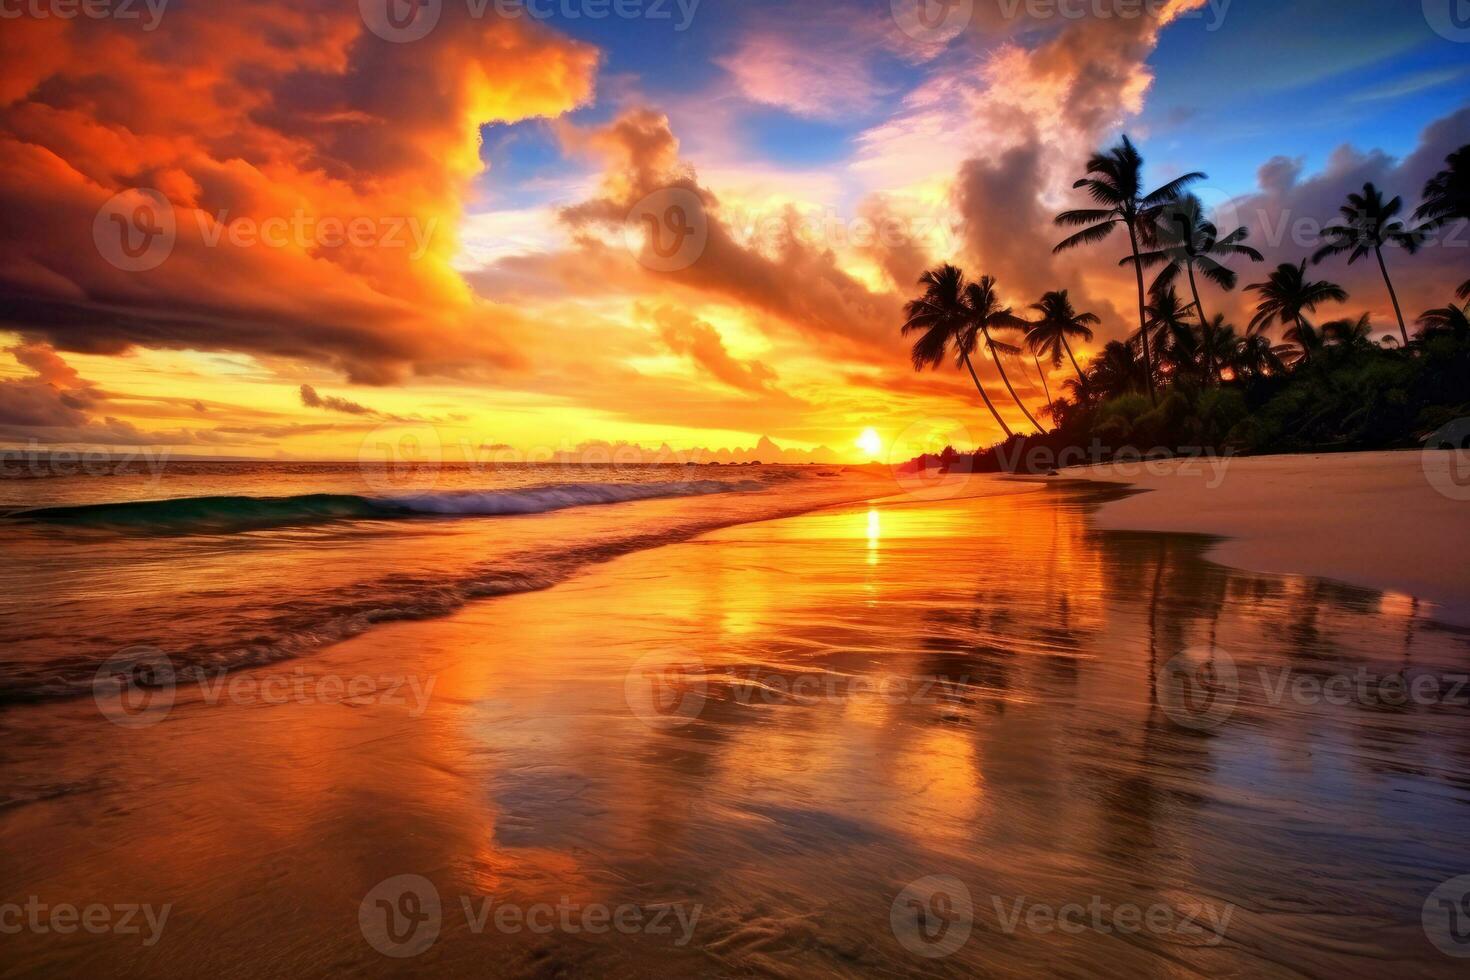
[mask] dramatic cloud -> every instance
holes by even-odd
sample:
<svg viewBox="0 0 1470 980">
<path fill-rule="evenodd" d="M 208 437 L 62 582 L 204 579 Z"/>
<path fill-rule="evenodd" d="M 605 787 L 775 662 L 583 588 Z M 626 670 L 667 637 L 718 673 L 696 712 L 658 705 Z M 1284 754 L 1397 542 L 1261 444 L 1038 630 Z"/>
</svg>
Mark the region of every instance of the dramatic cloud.
<svg viewBox="0 0 1470 980">
<path fill-rule="evenodd" d="M 0 41 L 0 165 L 6 176 L 0 188 L 0 295 L 5 296 L 3 325 L 74 351 L 117 352 L 131 347 L 224 349 L 327 362 L 359 381 L 379 382 L 476 363 L 519 363 L 502 331 L 514 316 L 476 301 L 450 266 L 467 181 L 479 170 L 478 127 L 483 123 L 561 114 L 591 95 L 596 53 L 520 19 L 468 20 L 464 5 L 446 4 L 438 28 L 416 43 L 391 44 L 366 31 L 357 4 L 201 1 L 171 6 L 156 31 L 126 30 L 110 20 L 9 19 Z M 114 215 L 97 215 L 115 194 L 139 186 L 160 194 L 142 213 L 135 195 Z M 159 250 L 136 264 L 123 248 L 151 243 Z"/>
</svg>

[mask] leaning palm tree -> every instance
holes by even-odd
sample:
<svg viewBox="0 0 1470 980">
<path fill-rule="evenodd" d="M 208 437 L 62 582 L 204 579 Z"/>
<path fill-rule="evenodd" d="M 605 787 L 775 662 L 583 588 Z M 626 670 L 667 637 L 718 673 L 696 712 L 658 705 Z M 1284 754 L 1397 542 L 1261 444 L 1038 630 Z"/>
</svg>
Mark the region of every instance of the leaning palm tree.
<svg viewBox="0 0 1470 980">
<path fill-rule="evenodd" d="M 1074 188 L 1085 188 L 1099 208 L 1063 211 L 1055 218 L 1057 225 L 1083 228 L 1054 247 L 1054 254 L 1081 245 L 1102 242 L 1120 225 L 1128 230 L 1136 281 L 1140 329 L 1150 397 L 1156 400 L 1152 361 L 1147 337 L 1143 267 L 1138 260 L 1141 244 L 1152 245 L 1153 223 L 1161 207 L 1175 200 L 1189 184 L 1206 176 L 1196 171 L 1184 175 L 1147 194 L 1142 189 L 1142 157 L 1125 134 L 1120 144 L 1105 152 L 1099 151 L 1087 162 L 1087 175 L 1074 183 Z"/>
<path fill-rule="evenodd" d="M 987 349 L 1009 393 L 1028 421 L 1040 432 L 1046 431 L 1034 418 L 1017 395 L 1005 371 L 1001 356 L 1019 354 L 1019 348 L 996 340 L 992 335 L 991 330 L 1025 330 L 1029 325 L 1026 321 L 1014 315 L 1010 307 L 1002 308 L 995 290 L 995 278 L 985 274 L 978 281 L 969 283 L 963 293 L 967 316 L 968 342 L 972 351 L 976 340 L 975 333 L 982 335 Z"/>
<path fill-rule="evenodd" d="M 1470 219 L 1470 145 L 1465 145 L 1446 157 L 1446 168 L 1427 181 L 1422 192 L 1422 203 L 1414 213 L 1414 219 L 1424 221 L 1423 228 L 1437 228 L 1454 219 Z"/>
<path fill-rule="evenodd" d="M 1381 192 L 1370 182 L 1364 185 L 1362 194 L 1348 194 L 1348 203 L 1339 209 L 1346 223 L 1325 228 L 1322 233 L 1328 241 L 1314 253 L 1312 260 L 1315 265 L 1330 255 L 1349 253 L 1349 265 L 1370 253 L 1375 255 L 1386 285 L 1400 327 L 1403 344 L 1408 345 L 1408 334 L 1398 298 L 1387 269 L 1382 252 L 1384 245 L 1396 244 L 1411 254 L 1415 253 L 1423 239 L 1422 232 L 1411 230 L 1395 217 L 1402 208 L 1402 198 L 1396 197 L 1386 203 Z"/>
<path fill-rule="evenodd" d="M 1328 281 L 1308 281 L 1305 275 L 1307 263 L 1304 259 L 1298 267 L 1284 262 L 1270 273 L 1266 281 L 1248 285 L 1245 291 L 1257 291 L 1261 297 L 1248 328 L 1248 333 L 1255 333 L 1270 326 L 1275 321 L 1288 328 L 1283 338 L 1297 344 L 1301 349 L 1300 359 L 1307 359 L 1313 351 L 1320 347 L 1320 339 L 1305 317 L 1305 312 L 1314 312 L 1318 305 L 1327 302 L 1344 302 L 1349 295 L 1341 287 Z"/>
<path fill-rule="evenodd" d="M 1041 314 L 1041 320 L 1031 323 L 1024 340 L 1034 355 L 1046 355 L 1054 368 L 1060 366 L 1063 351 L 1071 362 L 1081 384 L 1085 387 L 1086 381 L 1070 345 L 1069 338 L 1076 338 L 1083 342 L 1091 342 L 1093 335 L 1090 325 L 1101 324 L 1100 318 L 1091 312 L 1078 312 L 1073 309 L 1066 289 L 1046 292 L 1038 302 L 1029 307 Z"/>
<path fill-rule="evenodd" d="M 1430 337 L 1447 335 L 1462 343 L 1470 339 L 1470 303 L 1463 308 L 1450 304 L 1445 307 L 1428 310 L 1421 314 L 1418 321 L 1421 325 L 1420 337 L 1426 339 Z"/>
<path fill-rule="evenodd" d="M 1237 256 L 1244 256 L 1257 263 L 1265 259 L 1259 251 L 1242 243 L 1249 235 L 1248 228 L 1240 227 L 1221 238 L 1215 225 L 1205 218 L 1201 201 L 1194 194 L 1186 194 L 1164 207 L 1157 217 L 1154 235 L 1158 247 L 1137 257 L 1146 268 L 1163 262 L 1163 267 L 1151 288 L 1156 290 L 1173 282 L 1181 270 L 1186 273 L 1197 316 L 1202 324 L 1208 319 L 1202 305 L 1195 272 L 1227 291 L 1234 290 L 1238 280 L 1237 274 L 1223 263 Z M 1119 264 L 1129 264 L 1134 260 L 1126 258 Z"/>
<path fill-rule="evenodd" d="M 905 304 L 906 321 L 901 328 L 901 334 L 905 336 L 917 331 L 922 332 L 911 348 L 911 358 L 916 372 L 927 366 L 938 368 L 953 345 L 956 361 L 967 369 L 986 406 L 1007 438 L 1014 434 L 999 414 L 975 372 L 970 357 L 974 349 L 973 334 L 969 312 L 965 302 L 966 282 L 962 271 L 948 262 L 923 273 L 917 282 L 924 290 L 923 294 Z M 969 343 L 961 342 L 968 335 Z"/>
</svg>

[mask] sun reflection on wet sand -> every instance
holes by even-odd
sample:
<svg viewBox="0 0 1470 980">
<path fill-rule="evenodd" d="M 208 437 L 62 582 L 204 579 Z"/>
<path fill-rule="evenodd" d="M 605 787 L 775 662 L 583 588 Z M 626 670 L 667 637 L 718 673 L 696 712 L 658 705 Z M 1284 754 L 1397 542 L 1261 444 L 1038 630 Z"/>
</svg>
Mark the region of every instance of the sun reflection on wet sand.
<svg viewBox="0 0 1470 980">
<path fill-rule="evenodd" d="M 1465 671 L 1466 636 L 1420 618 L 1399 598 L 1314 580 L 1243 574 L 1206 561 L 1204 538 L 1089 531 L 1084 516 L 1101 491 L 1063 484 L 970 499 L 887 501 L 725 529 L 689 542 L 626 556 L 546 591 L 476 604 L 445 620 L 387 625 L 307 660 L 249 673 L 411 675 L 433 684 L 423 713 L 382 699 L 260 706 L 181 704 L 156 727 L 114 731 L 86 701 L 7 712 L 0 769 L 15 803 L 0 812 L 7 843 L 3 893 L 173 902 L 169 930 L 137 960 L 152 971 L 204 973 L 245 961 L 308 975 L 402 969 L 364 943 L 355 915 L 365 893 L 393 874 L 424 875 L 443 899 L 443 930 L 411 969 L 501 975 L 568 970 L 616 975 L 821 971 L 838 975 L 1015 975 L 1032 970 L 1134 977 L 1210 973 L 1375 972 L 1455 973 L 1420 928 L 1420 907 L 1436 883 L 1469 870 L 1457 841 L 1470 798 L 1464 706 L 1378 706 L 1270 699 L 1279 670 L 1314 678 L 1349 669 Z M 690 944 L 669 935 L 475 930 L 462 901 L 700 907 Z M 1189 933 L 1035 930 L 1008 918 L 1015 907 L 1091 902 L 1232 910 L 1222 943 Z M 960 880 L 973 898 L 973 933 L 944 958 L 919 957 L 895 933 L 893 906 L 909 883 L 937 874 Z M 118 948 L 82 934 L 65 943 L 17 936 L 12 964 L 86 969 L 117 960 Z M 1238 678 L 1229 711 L 1180 697 L 1175 671 L 1225 673 Z"/>
</svg>

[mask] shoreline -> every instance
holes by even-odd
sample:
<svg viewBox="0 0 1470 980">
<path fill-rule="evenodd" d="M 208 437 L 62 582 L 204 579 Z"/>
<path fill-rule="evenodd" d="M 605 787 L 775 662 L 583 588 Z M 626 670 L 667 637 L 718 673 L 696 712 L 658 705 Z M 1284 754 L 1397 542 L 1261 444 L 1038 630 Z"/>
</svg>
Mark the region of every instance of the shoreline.
<svg viewBox="0 0 1470 980">
<path fill-rule="evenodd" d="M 1139 492 L 1099 506 L 1092 523 L 1099 530 L 1184 533 L 1212 536 L 1209 559 L 1241 570 L 1326 579 L 1400 595 L 1411 604 L 1429 603 L 1428 617 L 1455 627 L 1470 626 L 1470 579 L 1463 574 L 1463 556 L 1470 552 L 1470 501 L 1453 498 L 1436 488 L 1450 478 L 1451 455 L 1379 451 L 1352 453 L 1288 454 L 1198 460 L 1176 459 L 1066 467 L 1059 477 L 1125 485 Z"/>
</svg>

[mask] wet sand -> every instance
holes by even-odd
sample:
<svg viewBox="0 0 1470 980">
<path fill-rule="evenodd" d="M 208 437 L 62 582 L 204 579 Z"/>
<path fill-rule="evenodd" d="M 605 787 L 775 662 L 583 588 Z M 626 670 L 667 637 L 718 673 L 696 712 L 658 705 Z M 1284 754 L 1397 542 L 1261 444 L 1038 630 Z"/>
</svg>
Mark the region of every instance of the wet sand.
<svg viewBox="0 0 1470 980">
<path fill-rule="evenodd" d="M 1224 537 L 1211 556 L 1228 565 L 1259 571 L 1311 575 L 1404 594 L 1430 605 L 1431 616 L 1470 626 L 1470 461 L 1463 453 L 1406 451 L 1166 461 L 1067 468 L 1061 475 L 1130 485 L 1143 492 L 1105 505 L 1096 517 L 1098 528 L 1203 533 Z"/>
<path fill-rule="evenodd" d="M 971 499 L 887 501 L 736 527 L 612 560 L 546 590 L 475 603 L 444 619 L 386 625 L 299 661 L 235 673 L 239 689 L 207 704 L 193 691 L 134 714 L 106 698 L 17 707 L 0 714 L 2 900 L 171 906 L 158 940 L 86 932 L 6 935 L 5 976 L 98 972 L 164 975 L 771 975 L 904 976 L 1463 975 L 1463 962 L 1440 953 L 1421 916 L 1433 889 L 1470 868 L 1461 837 L 1470 809 L 1470 725 L 1445 686 L 1424 703 L 1272 697 L 1279 679 L 1357 673 L 1447 677 L 1467 671 L 1467 634 L 1432 621 L 1399 596 L 1313 578 L 1242 572 L 1208 560 L 1202 536 L 1094 531 L 1088 518 L 1119 490 L 1076 483 L 999 487 L 974 479 Z M 1180 667 L 1209 666 L 1214 684 L 1200 700 Z"/>
</svg>

